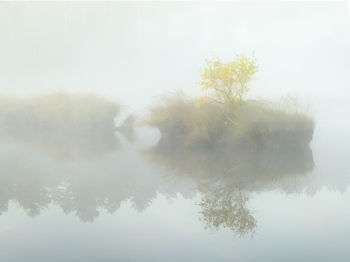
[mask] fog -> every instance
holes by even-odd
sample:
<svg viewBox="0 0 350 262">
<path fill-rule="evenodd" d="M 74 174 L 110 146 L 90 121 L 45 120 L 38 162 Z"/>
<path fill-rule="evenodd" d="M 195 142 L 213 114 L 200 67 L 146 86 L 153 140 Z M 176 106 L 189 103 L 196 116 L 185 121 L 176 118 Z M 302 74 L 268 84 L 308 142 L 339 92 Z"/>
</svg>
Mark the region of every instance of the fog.
<svg viewBox="0 0 350 262">
<path fill-rule="evenodd" d="M 348 261 L 350 180 L 349 148 L 350 116 L 350 11 L 348 2 L 281 1 L 263 2 L 47 2 L 0 2 L 0 260 L 15 262 L 74 261 L 342 261 Z M 229 72 L 227 79 L 232 82 L 240 66 L 252 69 L 248 92 L 242 99 L 229 93 L 214 93 L 221 96 L 217 103 L 202 95 L 206 88 L 200 84 L 206 59 L 217 57 L 224 63 L 210 64 L 220 72 Z M 213 80 L 215 71 L 209 71 Z M 256 74 L 254 57 L 258 65 Z"/>
<path fill-rule="evenodd" d="M 0 28 L 2 35 L 0 45 L 0 67 L 1 73 L 0 84 L 2 93 L 12 93 L 24 96 L 63 90 L 74 92 L 78 91 L 99 93 L 134 109 L 143 109 L 164 93 L 180 89 L 192 95 L 198 94 L 199 73 L 205 59 L 214 55 L 228 61 L 238 53 L 255 54 L 259 64 L 259 71 L 253 84 L 251 96 L 270 99 L 288 95 L 296 96 L 314 105 L 320 100 L 341 103 L 345 103 L 350 79 L 348 72 L 350 65 L 350 19 L 347 2 L 272 2 L 244 3 L 236 2 L 209 3 L 125 2 L 93 3 L 69 2 L 15 3 L 1 2 Z"/>
</svg>

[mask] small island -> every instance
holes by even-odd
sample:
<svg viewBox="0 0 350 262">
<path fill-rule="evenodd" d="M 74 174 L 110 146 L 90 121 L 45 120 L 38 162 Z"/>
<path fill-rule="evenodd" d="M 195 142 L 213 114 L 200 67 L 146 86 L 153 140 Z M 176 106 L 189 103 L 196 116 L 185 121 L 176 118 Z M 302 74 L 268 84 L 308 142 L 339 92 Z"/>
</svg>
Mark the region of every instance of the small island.
<svg viewBox="0 0 350 262">
<path fill-rule="evenodd" d="M 289 112 L 263 101 L 245 99 L 245 95 L 249 92 L 249 83 L 253 78 L 258 68 L 256 60 L 240 54 L 234 61 L 225 63 L 216 58 L 207 61 L 202 73 L 200 85 L 205 95 L 197 99 L 189 98 L 182 94 L 169 97 L 151 109 L 150 113 L 144 123 L 157 128 L 161 131 L 162 137 L 157 147 L 160 151 L 170 151 L 223 150 L 245 152 L 285 151 L 287 149 L 303 148 L 308 147 L 313 135 L 314 127 L 314 120 L 305 113 L 295 112 Z"/>
<path fill-rule="evenodd" d="M 30 145 L 48 153 L 55 158 L 67 159 L 74 158 L 83 158 L 89 156 L 94 156 L 113 151 L 119 148 L 119 143 L 115 136 L 115 129 L 114 118 L 119 114 L 120 106 L 115 103 L 98 96 L 91 94 L 71 94 L 64 92 L 59 92 L 27 98 L 0 96 L 0 141 L 12 140 Z"/>
</svg>

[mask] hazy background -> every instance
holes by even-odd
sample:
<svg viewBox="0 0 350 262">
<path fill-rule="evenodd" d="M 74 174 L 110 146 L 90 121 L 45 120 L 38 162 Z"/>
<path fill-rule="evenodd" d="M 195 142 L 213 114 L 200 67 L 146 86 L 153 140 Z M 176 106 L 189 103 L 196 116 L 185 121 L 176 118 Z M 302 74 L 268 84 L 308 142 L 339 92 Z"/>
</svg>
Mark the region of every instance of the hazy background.
<svg viewBox="0 0 350 262">
<path fill-rule="evenodd" d="M 233 257 L 250 259 L 250 261 L 328 261 L 348 261 L 350 183 L 349 140 L 350 126 L 350 19 L 348 2 L 258 2 L 240 3 L 124 2 L 0 2 L 0 94 L 11 94 L 25 97 L 58 91 L 97 93 L 141 113 L 162 94 L 180 89 L 191 95 L 200 95 L 200 88 L 196 83 L 205 58 L 216 55 L 229 62 L 238 53 L 255 54 L 260 66 L 249 97 L 275 100 L 287 95 L 296 96 L 311 107 L 310 113 L 317 123 L 311 145 L 315 166 L 313 173 L 305 176 L 300 190 L 292 175 L 286 189 L 296 187 L 289 195 L 276 191 L 249 193 L 251 207 L 259 224 L 257 238 L 234 239 L 231 231 L 207 232 L 198 218 L 199 206 L 193 179 L 180 180 L 147 159 L 119 134 L 121 149 L 102 157 L 74 162 L 60 162 L 27 143 L 7 144 L 1 141 L 0 154 L 0 233 L 0 254 L 4 261 L 89 261 L 122 259 L 139 261 L 190 260 L 211 261 L 215 260 L 232 261 Z M 51 202 L 49 187 L 64 191 L 69 184 L 68 190 L 59 208 Z M 103 210 L 96 217 L 96 210 L 106 203 L 107 198 L 117 211 L 112 215 Z M 32 220 L 27 214 L 31 210 L 39 210 L 41 215 Z M 142 130 L 136 136 L 148 139 L 147 133 Z M 90 220 L 95 219 L 95 223 L 81 223 L 80 219 Z M 64 206 L 69 214 L 62 213 Z"/>
<path fill-rule="evenodd" d="M 346 104 L 349 97 L 350 70 L 350 20 L 348 2 L 254 2 L 210 3 L 194 2 L 190 3 L 130 2 L 74 2 L 0 3 L 0 93 L 11 93 L 21 95 L 32 95 L 61 90 L 97 93 L 136 109 L 142 109 L 163 93 L 180 89 L 190 94 L 198 94 L 200 89 L 196 83 L 205 58 L 216 55 L 225 60 L 230 60 L 238 53 L 255 54 L 261 68 L 253 85 L 252 97 L 272 99 L 287 95 L 294 95 L 311 103 L 313 107 L 322 101 L 326 104 Z"/>
</svg>

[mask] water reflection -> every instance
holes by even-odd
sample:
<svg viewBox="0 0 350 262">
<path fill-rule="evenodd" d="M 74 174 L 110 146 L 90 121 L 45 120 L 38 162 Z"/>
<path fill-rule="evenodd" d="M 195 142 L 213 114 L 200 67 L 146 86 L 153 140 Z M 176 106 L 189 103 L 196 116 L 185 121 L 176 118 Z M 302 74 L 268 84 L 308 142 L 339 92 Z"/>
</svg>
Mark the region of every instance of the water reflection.
<svg viewBox="0 0 350 262">
<path fill-rule="evenodd" d="M 175 176 L 188 176 L 196 181 L 198 190 L 202 195 L 200 203 L 202 218 L 208 228 L 214 229 L 227 228 L 241 236 L 249 233 L 253 233 L 257 225 L 257 222 L 248 206 L 249 196 L 249 192 L 256 192 L 264 190 L 277 188 L 282 189 L 285 183 L 296 177 L 304 177 L 313 169 L 314 163 L 311 149 L 308 146 L 304 147 L 293 147 L 285 148 L 275 151 L 256 152 L 233 150 L 187 151 L 174 152 L 170 148 L 158 147 L 146 153 L 148 158 L 154 161 L 172 171 Z"/>
<path fill-rule="evenodd" d="M 225 188 L 216 188 L 199 185 L 200 190 L 203 194 L 200 204 L 202 209 L 201 213 L 206 224 L 206 228 L 216 229 L 217 230 L 222 227 L 231 229 L 232 231 L 237 233 L 241 236 L 253 232 L 257 225 L 257 222 L 252 213 L 247 206 L 248 196 L 243 196 L 241 190 L 225 190 Z"/>
<path fill-rule="evenodd" d="M 174 151 L 170 148 L 158 147 L 145 151 L 139 151 L 127 141 L 132 140 L 132 136 L 125 138 L 112 131 L 113 135 L 98 136 L 102 139 L 93 140 L 90 136 L 81 134 L 79 140 L 75 137 L 70 138 L 71 143 L 60 143 L 61 139 L 68 139 L 61 133 L 50 132 L 50 137 L 55 139 L 42 138 L 39 144 L 36 136 L 32 136 L 29 143 L 14 136 L 10 139 L 2 137 L 0 153 L 0 183 L 2 187 L 0 194 L 0 214 L 6 212 L 11 201 L 16 202 L 29 216 L 36 216 L 53 204 L 59 206 L 66 214 L 73 213 L 83 221 L 94 221 L 102 210 L 112 213 L 119 209 L 123 201 L 129 201 L 134 208 L 140 212 L 149 206 L 158 193 L 174 198 L 179 193 L 186 197 L 193 197 L 198 191 L 201 195 L 200 206 L 200 216 L 206 228 L 211 229 L 229 228 L 240 236 L 254 232 L 258 223 L 249 207 L 250 193 L 268 189 L 281 188 L 292 178 L 303 177 L 312 170 L 314 165 L 312 153 L 309 147 L 297 147 L 286 150 L 259 152 L 253 152 L 235 150 L 187 151 Z M 50 152 L 65 152 L 63 159 Z M 122 147 L 105 147 L 105 145 L 114 145 L 118 142 Z M 98 157 L 91 158 L 91 150 Z M 109 154 L 105 154 L 107 149 L 111 150 Z M 167 170 L 164 177 L 164 166 Z M 123 132 L 127 132 L 125 125 Z"/>
<path fill-rule="evenodd" d="M 116 129 L 112 120 L 119 110 L 117 106 L 93 96 L 73 96 L 65 94 L 56 94 L 48 96 L 25 101 L 2 99 L 0 105 L 3 109 L 0 115 L 0 183 L 2 187 L 0 194 L 0 214 L 6 212 L 11 201 L 16 202 L 29 216 L 36 216 L 53 204 L 59 206 L 66 214 L 73 213 L 83 221 L 94 221 L 102 210 L 113 213 L 120 208 L 122 201 L 129 201 L 134 208 L 140 212 L 147 208 L 159 192 L 170 197 L 175 197 L 178 192 L 187 197 L 200 192 L 200 215 L 206 227 L 211 229 L 228 228 L 241 236 L 254 232 L 258 222 L 249 206 L 249 199 L 252 192 L 283 187 L 296 177 L 304 177 L 313 169 L 314 163 L 311 149 L 307 146 L 289 146 L 265 150 L 233 149 L 227 148 L 192 150 L 179 149 L 175 152 L 173 147 L 165 146 L 161 142 L 155 147 L 146 151 L 139 151 L 132 144 L 135 139 L 134 124 L 135 118 L 131 115 Z M 174 178 L 181 182 L 168 181 L 169 178 Z M 166 177 L 163 169 L 158 167 L 166 167 Z M 189 189 L 193 183 L 195 189 Z"/>
<path fill-rule="evenodd" d="M 169 148 L 157 147 L 141 153 L 120 135 L 119 140 L 125 141 L 121 151 L 116 148 L 107 155 L 98 150 L 106 144 L 112 144 L 118 141 L 118 135 L 105 136 L 103 140 L 96 140 L 88 145 L 89 137 L 81 138 L 84 142 L 78 151 L 68 152 L 63 159 L 54 157 L 41 147 L 53 148 L 55 152 L 60 152 L 67 144 L 53 143 L 43 140 L 38 144 L 34 138 L 30 144 L 16 139 L 1 139 L 2 146 L 0 152 L 0 183 L 2 187 L 0 194 L 0 214 L 6 212 L 11 201 L 16 202 L 29 216 L 36 216 L 52 204 L 60 206 L 65 214 L 74 213 L 83 221 L 94 221 L 102 210 L 113 213 L 120 208 L 122 201 L 129 201 L 135 209 L 141 212 L 156 198 L 159 192 L 172 198 L 180 193 L 184 196 L 193 197 L 196 192 L 191 188 L 192 182 L 201 196 L 200 204 L 200 215 L 207 229 L 228 228 L 241 236 L 253 232 L 258 223 L 249 207 L 249 193 L 274 188 L 284 184 L 281 182 L 296 176 L 305 176 L 314 166 L 312 152 L 309 147 L 270 152 L 245 152 L 228 150 L 188 152 L 174 152 Z M 92 150 L 104 157 L 84 158 Z M 166 167 L 168 176 L 164 176 L 164 169 L 158 167 Z M 78 162 L 76 155 L 81 154 Z M 58 133 L 52 137 L 59 137 Z M 95 141 L 104 141 L 100 144 Z M 72 144 L 72 148 L 78 144 Z"/>
<path fill-rule="evenodd" d="M 137 151 L 128 146 L 99 157 L 56 159 L 30 144 L 6 141 L 1 143 L 0 154 L 0 215 L 7 211 L 11 202 L 15 202 L 19 206 L 30 216 L 36 216 L 53 204 L 59 206 L 66 214 L 73 213 L 82 221 L 93 221 L 98 217 L 101 210 L 105 210 L 109 213 L 114 213 L 124 201 L 129 201 L 133 207 L 140 212 L 147 208 L 153 199 L 157 197 L 158 192 L 172 199 L 179 193 L 186 197 L 193 197 L 194 193 L 188 184 L 173 181 L 169 183 L 157 169 L 147 163 Z"/>
</svg>

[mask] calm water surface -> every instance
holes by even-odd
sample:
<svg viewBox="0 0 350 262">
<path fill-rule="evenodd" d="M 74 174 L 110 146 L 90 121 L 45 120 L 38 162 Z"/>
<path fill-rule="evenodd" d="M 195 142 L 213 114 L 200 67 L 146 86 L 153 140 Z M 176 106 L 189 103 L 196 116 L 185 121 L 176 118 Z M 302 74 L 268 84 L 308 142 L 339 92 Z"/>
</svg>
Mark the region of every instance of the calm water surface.
<svg viewBox="0 0 350 262">
<path fill-rule="evenodd" d="M 237 53 L 256 54 L 259 65 L 257 79 L 252 82 L 250 98 L 271 100 L 290 94 L 310 102 L 316 109 L 311 113 L 317 123 L 311 147 L 274 154 L 224 154 L 204 151 L 196 154 L 173 152 L 162 154 L 152 149 L 157 140 L 157 131 L 138 128 L 135 135 L 110 132 L 91 137 L 73 135 L 62 127 L 61 134 L 35 134 L 26 118 L 14 109 L 7 119 L 12 127 L 24 120 L 22 128 L 13 128 L 11 138 L 0 135 L 0 262 L 175 261 L 303 262 L 318 261 L 350 262 L 350 137 L 349 105 L 350 67 L 350 21 L 348 1 L 299 1 L 282 3 L 278 1 L 250 3 L 234 2 L 217 3 L 187 2 L 166 3 L 106 2 L 31 2 L 0 2 L 0 92 L 25 98 L 58 91 L 95 93 L 143 113 L 153 102 L 153 98 L 180 89 L 194 98 L 203 95 L 197 85 L 204 59 L 216 56 L 230 62 Z"/>
<path fill-rule="evenodd" d="M 210 151 L 197 155 L 168 155 L 156 154 L 151 147 L 158 138 L 154 130 L 139 130 L 135 140 L 131 142 L 118 132 L 111 141 L 92 142 L 90 146 L 85 144 L 55 143 L 49 139 L 22 141 L 6 138 L 1 139 L 0 158 L 0 247 L 1 261 L 195 261 L 349 261 L 350 219 L 350 168 L 348 157 L 350 123 L 333 120 L 334 113 L 340 119 L 349 113 L 348 106 L 340 106 L 335 110 L 328 109 L 316 114 L 316 128 L 311 147 L 297 152 L 286 152 L 280 155 L 235 156 L 233 161 L 231 156 L 213 155 Z"/>
</svg>

